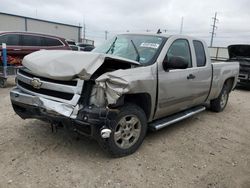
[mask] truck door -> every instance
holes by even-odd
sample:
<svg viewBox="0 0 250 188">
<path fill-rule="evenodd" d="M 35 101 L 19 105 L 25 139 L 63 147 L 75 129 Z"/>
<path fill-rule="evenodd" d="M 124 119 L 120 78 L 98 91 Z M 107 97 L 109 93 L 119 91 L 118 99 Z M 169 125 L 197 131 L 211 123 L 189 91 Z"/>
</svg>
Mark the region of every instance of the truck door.
<svg viewBox="0 0 250 188">
<path fill-rule="evenodd" d="M 159 118 L 181 111 L 186 109 L 200 104 L 204 102 L 209 92 L 211 82 L 211 78 L 212 72 L 210 63 L 206 63 L 206 57 L 203 45 L 200 41 L 194 41 L 186 39 L 177 39 L 172 42 L 167 51 L 165 59 L 168 59 L 172 57 L 181 57 L 188 62 L 188 67 L 185 69 L 172 69 L 165 71 L 159 63 L 158 70 L 158 100 L 155 118 Z"/>
<path fill-rule="evenodd" d="M 194 70 L 192 59 L 191 50 L 189 42 L 187 39 L 178 39 L 174 40 L 168 49 L 165 59 L 169 59 L 172 57 L 182 57 L 188 64 L 188 68 L 184 69 L 173 69 L 165 71 L 160 63 L 158 67 L 158 103 L 156 111 L 155 118 L 160 118 L 170 114 L 184 110 L 188 108 L 192 102 L 193 98 L 193 93 L 191 87 L 190 89 L 189 81 L 192 77 Z"/>
</svg>

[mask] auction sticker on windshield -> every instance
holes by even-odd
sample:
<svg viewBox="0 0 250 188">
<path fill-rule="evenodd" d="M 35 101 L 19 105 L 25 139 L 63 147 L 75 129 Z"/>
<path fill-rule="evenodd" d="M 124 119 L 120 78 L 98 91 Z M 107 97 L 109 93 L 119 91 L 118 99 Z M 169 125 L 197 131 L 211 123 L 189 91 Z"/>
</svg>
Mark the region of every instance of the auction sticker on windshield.
<svg viewBox="0 0 250 188">
<path fill-rule="evenodd" d="M 158 49 L 159 48 L 159 44 L 155 43 L 141 43 L 140 47 L 151 48 Z"/>
</svg>

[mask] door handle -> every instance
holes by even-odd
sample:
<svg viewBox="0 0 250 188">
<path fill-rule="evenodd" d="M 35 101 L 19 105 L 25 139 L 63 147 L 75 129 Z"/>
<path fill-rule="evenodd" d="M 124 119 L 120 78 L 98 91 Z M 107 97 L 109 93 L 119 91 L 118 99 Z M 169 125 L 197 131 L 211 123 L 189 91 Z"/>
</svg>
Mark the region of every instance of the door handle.
<svg viewBox="0 0 250 188">
<path fill-rule="evenodd" d="M 187 77 L 187 79 L 195 79 L 195 75 L 191 74 L 190 73 Z"/>
<path fill-rule="evenodd" d="M 15 51 L 20 51 L 22 49 L 12 49 Z"/>
</svg>

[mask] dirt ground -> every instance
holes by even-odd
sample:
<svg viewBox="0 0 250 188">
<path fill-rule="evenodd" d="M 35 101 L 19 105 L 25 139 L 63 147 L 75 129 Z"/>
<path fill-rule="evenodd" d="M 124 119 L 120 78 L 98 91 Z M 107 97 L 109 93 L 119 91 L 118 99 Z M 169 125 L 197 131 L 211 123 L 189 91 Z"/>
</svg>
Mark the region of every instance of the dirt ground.
<svg viewBox="0 0 250 188">
<path fill-rule="evenodd" d="M 16 115 L 10 106 L 9 92 L 14 83 L 11 79 L 6 89 L 0 89 L 0 187 L 85 187 L 179 187 L 185 187 L 210 188 L 214 187 L 227 188 L 250 188 L 250 91 L 239 89 L 231 93 L 228 106 L 223 113 L 214 113 L 207 111 L 157 132 L 148 134 L 143 144 L 135 154 L 122 158 L 113 159 L 103 152 L 96 142 L 85 138 L 77 139 L 74 134 L 70 134 L 62 129 L 55 134 L 51 132 L 49 124 L 36 120 L 23 120 Z"/>
</svg>

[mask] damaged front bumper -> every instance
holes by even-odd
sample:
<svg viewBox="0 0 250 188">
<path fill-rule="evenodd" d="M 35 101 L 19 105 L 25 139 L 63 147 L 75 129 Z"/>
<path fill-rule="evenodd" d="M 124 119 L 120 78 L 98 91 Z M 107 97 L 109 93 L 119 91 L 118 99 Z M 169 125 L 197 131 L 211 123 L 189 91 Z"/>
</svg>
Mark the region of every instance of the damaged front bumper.
<svg viewBox="0 0 250 188">
<path fill-rule="evenodd" d="M 75 106 L 47 99 L 40 97 L 34 95 L 28 94 L 17 88 L 15 88 L 10 92 L 10 96 L 13 108 L 18 115 L 23 119 L 27 119 L 31 118 L 38 119 L 52 123 L 61 123 L 65 124 L 75 131 L 79 132 L 81 134 L 89 136 L 96 138 L 108 138 L 111 133 L 112 128 L 112 124 L 115 123 L 114 120 L 118 112 L 117 110 L 113 110 L 106 108 L 102 108 L 91 106 L 87 106 L 80 109 L 78 104 Z"/>
<path fill-rule="evenodd" d="M 40 109 L 40 114 L 45 114 L 43 113 L 49 114 L 52 116 L 62 116 L 75 119 L 77 115 L 79 109 L 78 105 L 74 106 L 69 104 L 59 102 L 51 100 L 41 97 L 29 94 L 24 92 L 18 88 L 14 88 L 10 93 L 11 102 L 12 102 L 14 109 L 17 113 L 18 115 L 24 119 L 31 118 L 33 118 L 33 113 L 29 112 L 29 108 L 21 110 L 16 110 L 15 105 L 20 106 L 26 106 L 24 107 L 31 106 L 32 108 L 36 108 Z"/>
</svg>

